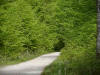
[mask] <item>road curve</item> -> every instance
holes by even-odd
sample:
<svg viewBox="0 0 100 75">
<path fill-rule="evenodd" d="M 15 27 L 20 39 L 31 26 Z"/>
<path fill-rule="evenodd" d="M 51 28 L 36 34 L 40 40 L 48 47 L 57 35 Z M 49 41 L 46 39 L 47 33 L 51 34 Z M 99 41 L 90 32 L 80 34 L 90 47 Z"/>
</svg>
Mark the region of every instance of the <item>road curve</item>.
<svg viewBox="0 0 100 75">
<path fill-rule="evenodd" d="M 55 53 L 46 54 L 41 56 L 29 61 L 14 65 L 7 66 L 2 68 L 0 68 L 0 75 L 41 75 L 41 74 L 46 66 L 50 65 L 60 54 L 60 52 L 53 52 Z"/>
</svg>

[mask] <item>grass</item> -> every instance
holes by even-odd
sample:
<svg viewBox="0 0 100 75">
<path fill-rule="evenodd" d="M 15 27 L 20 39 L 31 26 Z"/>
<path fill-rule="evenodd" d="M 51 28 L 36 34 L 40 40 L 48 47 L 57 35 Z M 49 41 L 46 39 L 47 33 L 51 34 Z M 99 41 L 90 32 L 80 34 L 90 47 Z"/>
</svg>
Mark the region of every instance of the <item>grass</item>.
<svg viewBox="0 0 100 75">
<path fill-rule="evenodd" d="M 16 61 L 16 58 L 7 58 L 5 57 L 4 59 L 4 57 L 1 59 L 0 60 L 2 60 L 2 62 L 0 62 L 0 66 L 10 65 L 15 64 L 16 64 L 30 60 L 35 58 L 41 55 L 49 53 L 47 52 L 43 52 L 39 53 L 41 52 L 37 52 L 35 53 L 24 53 L 20 55 L 19 54 L 19 58 L 18 56 Z"/>
<path fill-rule="evenodd" d="M 96 57 L 95 50 L 93 49 L 89 51 L 86 51 L 88 50 L 80 47 L 80 50 L 79 48 L 77 49 L 78 48 L 71 49 L 70 47 L 70 49 L 66 51 L 62 50 L 61 56 L 52 64 L 46 68 L 42 75 L 99 75 L 100 73 L 99 71 L 100 67 L 99 68 L 100 64 L 100 60 L 97 60 Z"/>
</svg>

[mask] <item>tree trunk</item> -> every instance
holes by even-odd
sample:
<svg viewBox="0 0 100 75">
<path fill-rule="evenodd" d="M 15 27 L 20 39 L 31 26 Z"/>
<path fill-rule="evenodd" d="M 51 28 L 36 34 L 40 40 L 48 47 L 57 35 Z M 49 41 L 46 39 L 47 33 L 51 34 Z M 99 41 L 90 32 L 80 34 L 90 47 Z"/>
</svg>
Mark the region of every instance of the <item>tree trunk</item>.
<svg viewBox="0 0 100 75">
<path fill-rule="evenodd" d="M 100 0 L 97 0 L 97 48 L 96 53 L 98 58 L 99 57 L 100 59 Z"/>
</svg>

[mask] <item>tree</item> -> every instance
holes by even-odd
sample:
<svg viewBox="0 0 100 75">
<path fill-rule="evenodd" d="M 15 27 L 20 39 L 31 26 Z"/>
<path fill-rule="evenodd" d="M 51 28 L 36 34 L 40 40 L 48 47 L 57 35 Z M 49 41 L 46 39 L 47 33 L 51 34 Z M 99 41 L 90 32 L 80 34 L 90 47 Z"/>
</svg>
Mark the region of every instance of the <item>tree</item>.
<svg viewBox="0 0 100 75">
<path fill-rule="evenodd" d="M 96 54 L 97 52 L 97 57 L 100 57 L 100 0 L 97 0 L 97 25 L 98 23 L 97 28 L 97 49 Z"/>
</svg>

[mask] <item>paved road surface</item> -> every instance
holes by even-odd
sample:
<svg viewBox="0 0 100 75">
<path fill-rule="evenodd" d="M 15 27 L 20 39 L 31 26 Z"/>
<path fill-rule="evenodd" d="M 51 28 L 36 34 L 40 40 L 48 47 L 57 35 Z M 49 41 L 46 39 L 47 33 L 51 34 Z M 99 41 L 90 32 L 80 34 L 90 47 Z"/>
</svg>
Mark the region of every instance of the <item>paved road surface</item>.
<svg viewBox="0 0 100 75">
<path fill-rule="evenodd" d="M 60 54 L 60 52 L 53 52 L 55 53 L 46 54 L 41 56 L 29 61 L 14 65 L 7 66 L 0 69 L 0 75 L 41 75 L 41 74 L 46 66 L 50 65 Z"/>
</svg>

